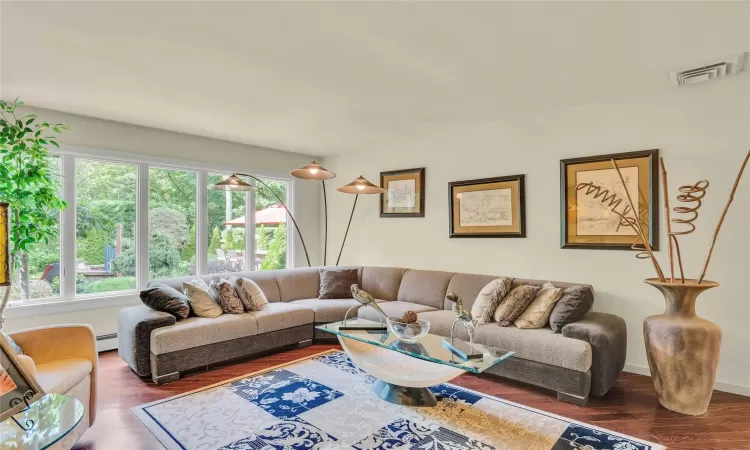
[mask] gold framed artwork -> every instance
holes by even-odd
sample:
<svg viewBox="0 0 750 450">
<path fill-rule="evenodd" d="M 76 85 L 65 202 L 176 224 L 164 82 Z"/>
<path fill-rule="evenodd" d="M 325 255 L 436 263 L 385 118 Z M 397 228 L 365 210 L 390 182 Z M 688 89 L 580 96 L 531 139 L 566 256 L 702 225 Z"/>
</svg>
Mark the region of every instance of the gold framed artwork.
<svg viewBox="0 0 750 450">
<path fill-rule="evenodd" d="M 645 248 L 641 243 L 633 248 L 638 236 L 632 227 L 623 224 L 620 215 L 640 219 L 647 241 L 653 250 L 658 250 L 658 149 L 561 160 L 561 248 L 638 250 Z M 616 161 L 627 187 L 626 192 L 617 172 L 612 165 L 612 160 Z M 628 194 L 633 204 L 631 209 Z"/>
<path fill-rule="evenodd" d="M 4 337 L 0 333 L 0 422 L 25 409 L 32 403 L 41 398 L 44 394 L 43 390 L 38 384 L 35 379 L 21 361 L 17 358 L 14 350 Z"/>
<path fill-rule="evenodd" d="M 526 237 L 525 230 L 525 206 L 524 175 L 507 176 L 454 182 L 449 183 L 449 210 L 450 238 L 467 237 Z"/>
<path fill-rule="evenodd" d="M 425 205 L 425 168 L 415 168 L 411 169 L 381 172 L 380 177 L 380 186 L 386 191 L 381 194 L 380 211 L 380 217 L 424 217 Z"/>
</svg>

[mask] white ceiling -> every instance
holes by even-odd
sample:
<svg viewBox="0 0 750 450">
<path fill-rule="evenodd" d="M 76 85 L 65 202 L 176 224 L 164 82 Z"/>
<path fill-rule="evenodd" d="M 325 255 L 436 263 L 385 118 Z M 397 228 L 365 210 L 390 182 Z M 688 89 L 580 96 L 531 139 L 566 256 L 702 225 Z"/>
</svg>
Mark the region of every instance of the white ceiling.
<svg viewBox="0 0 750 450">
<path fill-rule="evenodd" d="M 667 70 L 750 49 L 750 2 L 440 2 L 5 2 L 0 4 L 2 98 L 20 97 L 31 105 L 146 126 L 317 155 L 379 150 L 391 141 L 452 126 L 503 119 L 517 114 L 626 97 L 658 89 L 672 89 L 667 82 Z"/>
</svg>

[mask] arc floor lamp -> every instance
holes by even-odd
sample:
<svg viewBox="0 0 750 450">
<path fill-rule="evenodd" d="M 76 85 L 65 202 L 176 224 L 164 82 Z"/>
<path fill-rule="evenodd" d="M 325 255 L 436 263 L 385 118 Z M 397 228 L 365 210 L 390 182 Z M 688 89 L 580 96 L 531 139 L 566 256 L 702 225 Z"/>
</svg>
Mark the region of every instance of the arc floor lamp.
<svg viewBox="0 0 750 450">
<path fill-rule="evenodd" d="M 234 173 L 224 180 L 211 186 L 210 189 L 229 191 L 256 191 L 256 187 L 244 181 L 239 177 L 249 177 L 261 185 L 267 187 L 286 211 L 291 220 L 303 246 L 308 265 L 311 267 L 309 255 L 303 236 L 293 215 L 284 202 L 266 183 L 253 175 L 242 173 Z M 315 161 L 301 168 L 293 170 L 289 173 L 299 179 L 310 180 L 318 180 L 322 182 L 324 202 L 324 253 L 323 264 L 327 265 L 328 217 L 327 198 L 325 181 L 336 177 L 335 173 L 322 167 L 318 162 Z M 355 195 L 353 206 L 336 263 L 338 266 L 346 241 L 359 195 L 379 194 L 386 191 L 373 183 L 361 176 L 350 183 L 336 189 L 340 192 Z"/>
</svg>

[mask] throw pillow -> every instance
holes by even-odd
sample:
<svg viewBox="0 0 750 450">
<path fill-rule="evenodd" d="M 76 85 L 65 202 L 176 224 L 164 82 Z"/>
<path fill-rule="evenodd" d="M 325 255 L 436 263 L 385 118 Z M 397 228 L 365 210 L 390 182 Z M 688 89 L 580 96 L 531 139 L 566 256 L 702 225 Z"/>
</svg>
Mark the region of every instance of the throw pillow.
<svg viewBox="0 0 750 450">
<path fill-rule="evenodd" d="M 550 282 L 546 282 L 531 303 L 513 323 L 519 328 L 543 328 L 548 323 L 550 315 L 555 304 L 562 296 L 563 292 L 563 288 L 557 288 Z"/>
<path fill-rule="evenodd" d="M 347 299 L 352 297 L 351 290 L 351 285 L 358 284 L 358 269 L 333 269 L 319 268 L 320 280 L 319 299 Z"/>
<path fill-rule="evenodd" d="M 538 285 L 521 285 L 512 289 L 503 299 L 494 314 L 494 320 L 501 326 L 510 326 L 514 321 L 528 306 L 534 299 L 541 287 Z"/>
<path fill-rule="evenodd" d="M 159 283 L 154 283 L 144 290 L 140 292 L 140 298 L 144 304 L 154 310 L 168 313 L 173 315 L 178 319 L 186 319 L 191 311 L 187 297 L 172 287 Z"/>
<path fill-rule="evenodd" d="M 211 280 L 210 289 L 211 294 L 221 307 L 223 312 L 229 314 L 240 314 L 244 313 L 244 306 L 237 294 L 233 285 L 225 278 L 218 278 L 218 277 Z"/>
<path fill-rule="evenodd" d="M 231 277 L 228 280 L 234 287 L 246 311 L 260 311 L 266 309 L 268 301 L 265 295 L 259 286 L 253 281 L 247 278 Z"/>
<path fill-rule="evenodd" d="M 472 306 L 471 311 L 472 317 L 477 320 L 477 325 L 488 324 L 492 319 L 493 315 L 500 303 L 510 290 L 512 285 L 512 279 L 507 277 L 502 277 L 494 280 L 489 283 L 481 290 Z"/>
<path fill-rule="evenodd" d="M 16 353 L 16 354 L 20 355 L 24 355 L 23 351 L 10 336 L 3 331 L 0 331 L 0 332 L 5 340 Z"/>
<path fill-rule="evenodd" d="M 209 288 L 203 280 L 199 279 L 195 279 L 191 281 L 183 283 L 183 290 L 193 311 L 197 316 L 202 317 L 214 318 L 220 316 L 223 312 L 222 308 L 220 307 L 209 292 Z"/>
<path fill-rule="evenodd" d="M 550 326 L 554 332 L 560 332 L 565 325 L 581 320 L 591 309 L 593 305 L 594 299 L 593 293 L 590 287 L 584 286 L 572 286 L 564 290 L 561 298 L 554 307 L 550 316 Z"/>
</svg>

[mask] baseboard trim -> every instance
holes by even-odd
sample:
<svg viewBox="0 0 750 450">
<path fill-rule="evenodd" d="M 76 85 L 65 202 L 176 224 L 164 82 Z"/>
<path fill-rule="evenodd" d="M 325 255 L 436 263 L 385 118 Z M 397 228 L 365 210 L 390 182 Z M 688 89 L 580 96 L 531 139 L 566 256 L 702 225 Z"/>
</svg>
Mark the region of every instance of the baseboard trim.
<svg viewBox="0 0 750 450">
<path fill-rule="evenodd" d="M 112 333 L 110 334 L 102 335 L 96 337 L 97 345 L 97 351 L 100 352 L 114 350 L 118 348 L 117 333 Z"/>
<path fill-rule="evenodd" d="M 750 386 L 719 381 L 716 381 L 714 388 L 715 390 L 740 395 L 750 397 Z M 650 376 L 650 372 L 649 367 L 626 363 L 623 371 L 641 375 Z"/>
</svg>

